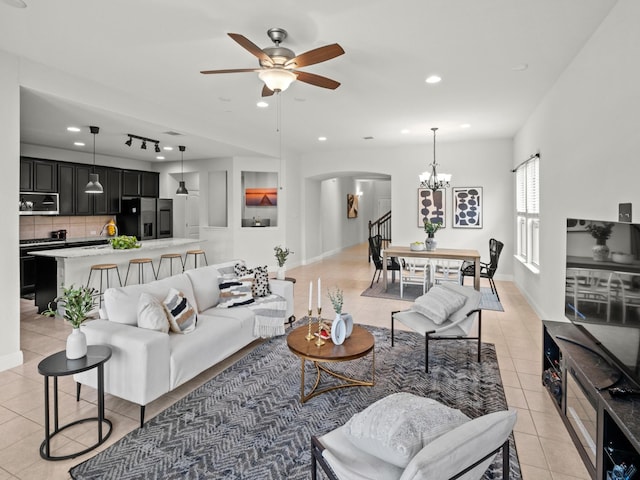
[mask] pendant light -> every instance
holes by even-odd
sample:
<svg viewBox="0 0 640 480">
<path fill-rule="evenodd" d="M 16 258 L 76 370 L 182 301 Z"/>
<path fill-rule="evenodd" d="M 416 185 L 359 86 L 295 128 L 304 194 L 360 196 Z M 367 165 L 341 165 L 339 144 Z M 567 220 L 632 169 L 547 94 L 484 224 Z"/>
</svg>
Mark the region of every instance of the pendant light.
<svg viewBox="0 0 640 480">
<path fill-rule="evenodd" d="M 93 135 L 93 165 L 92 172 L 89 176 L 89 181 L 85 188 L 85 193 L 92 194 L 102 194 L 104 191 L 102 186 L 99 181 L 99 175 L 95 171 L 95 138 L 99 131 L 99 127 L 95 126 L 90 126 L 90 131 Z"/>
<path fill-rule="evenodd" d="M 435 127 L 431 129 L 433 133 L 433 161 L 431 165 L 431 172 L 426 171 L 419 175 L 420 181 L 420 187 L 429 189 L 434 192 L 440 189 L 449 187 L 452 175 L 444 173 L 437 173 L 436 168 L 437 165 L 436 160 L 436 132 L 439 128 Z"/>
<path fill-rule="evenodd" d="M 184 160 L 183 155 L 184 157 L 184 152 L 186 148 L 186 147 L 181 145 L 180 144 L 179 149 L 181 153 L 181 181 L 179 182 L 179 186 L 176 192 L 176 195 L 181 196 L 186 196 L 188 195 L 188 191 L 186 188 L 184 178 L 183 164 Z"/>
</svg>

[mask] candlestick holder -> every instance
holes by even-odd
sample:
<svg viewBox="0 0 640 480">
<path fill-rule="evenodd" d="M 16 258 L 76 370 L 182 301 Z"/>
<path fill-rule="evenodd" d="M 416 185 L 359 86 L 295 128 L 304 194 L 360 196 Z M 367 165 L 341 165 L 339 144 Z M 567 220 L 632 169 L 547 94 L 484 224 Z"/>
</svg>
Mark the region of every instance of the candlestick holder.
<svg viewBox="0 0 640 480">
<path fill-rule="evenodd" d="M 313 322 L 312 314 L 312 310 L 310 308 L 308 311 L 308 332 L 305 338 L 308 342 L 314 339 L 314 336 L 311 331 L 311 327 Z"/>
<path fill-rule="evenodd" d="M 317 347 L 319 347 L 325 344 L 325 342 L 321 337 L 321 327 L 322 323 L 321 312 L 322 308 L 318 306 L 318 337 L 315 343 Z"/>
</svg>

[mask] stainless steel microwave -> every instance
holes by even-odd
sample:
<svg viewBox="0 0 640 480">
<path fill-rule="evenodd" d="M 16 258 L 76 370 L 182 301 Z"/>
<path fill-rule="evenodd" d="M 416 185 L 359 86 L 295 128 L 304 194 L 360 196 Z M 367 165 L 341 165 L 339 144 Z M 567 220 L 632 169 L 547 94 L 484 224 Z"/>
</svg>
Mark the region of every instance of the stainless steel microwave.
<svg viewBox="0 0 640 480">
<path fill-rule="evenodd" d="M 45 193 L 21 192 L 19 198 L 19 215 L 59 215 L 59 193 Z"/>
</svg>

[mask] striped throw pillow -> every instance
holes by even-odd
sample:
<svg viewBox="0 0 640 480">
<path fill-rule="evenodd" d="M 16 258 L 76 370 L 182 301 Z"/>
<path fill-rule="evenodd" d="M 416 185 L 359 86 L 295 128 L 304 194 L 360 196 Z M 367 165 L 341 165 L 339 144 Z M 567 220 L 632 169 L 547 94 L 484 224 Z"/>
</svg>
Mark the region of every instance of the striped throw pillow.
<svg viewBox="0 0 640 480">
<path fill-rule="evenodd" d="M 196 329 L 197 317 L 195 309 L 191 306 L 183 293 L 172 287 L 164 300 L 163 304 L 167 312 L 167 316 L 169 320 L 171 332 L 179 333 L 188 333 Z"/>
<path fill-rule="evenodd" d="M 252 293 L 252 281 L 242 281 L 242 279 L 234 278 L 229 278 L 219 277 L 219 287 L 220 291 L 218 308 L 230 308 L 238 306 L 243 306 L 251 304 L 255 302 Z"/>
</svg>

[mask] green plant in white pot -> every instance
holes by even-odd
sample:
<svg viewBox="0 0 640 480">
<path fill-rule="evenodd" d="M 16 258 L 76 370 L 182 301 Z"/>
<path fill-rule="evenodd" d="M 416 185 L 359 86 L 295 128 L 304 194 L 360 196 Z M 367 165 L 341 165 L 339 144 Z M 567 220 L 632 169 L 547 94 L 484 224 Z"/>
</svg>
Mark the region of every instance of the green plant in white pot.
<svg viewBox="0 0 640 480">
<path fill-rule="evenodd" d="M 67 340 L 66 349 L 66 355 L 68 359 L 76 359 L 84 357 L 87 352 L 86 336 L 80 329 L 81 324 L 87 319 L 89 314 L 95 308 L 95 296 L 96 290 L 90 287 L 82 286 L 76 287 L 73 285 L 67 288 L 63 286 L 63 293 L 48 304 L 48 308 L 41 314 L 47 316 L 57 316 L 61 317 L 71 325 L 73 329 Z"/>
<path fill-rule="evenodd" d="M 277 279 L 284 280 L 286 271 L 285 266 L 286 261 L 289 255 L 295 253 L 288 248 L 284 248 L 279 245 L 274 247 L 275 257 L 277 261 L 278 265 L 276 276 Z"/>
</svg>

